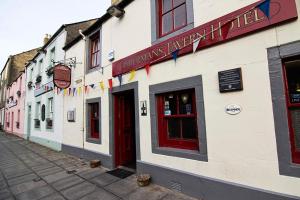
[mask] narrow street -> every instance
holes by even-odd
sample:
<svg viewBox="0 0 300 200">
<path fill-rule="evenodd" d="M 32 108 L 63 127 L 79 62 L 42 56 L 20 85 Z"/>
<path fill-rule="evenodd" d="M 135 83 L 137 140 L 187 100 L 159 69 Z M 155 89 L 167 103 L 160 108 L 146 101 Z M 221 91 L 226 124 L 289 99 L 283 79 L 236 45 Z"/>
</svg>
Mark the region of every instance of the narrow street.
<svg viewBox="0 0 300 200">
<path fill-rule="evenodd" d="M 136 176 L 132 175 L 124 179 L 121 179 L 106 173 L 107 169 L 101 168 L 90 168 L 88 162 L 78 158 L 58 152 L 53 151 L 40 145 L 0 132 L 0 200 L 9 200 L 13 199 L 24 200 L 35 200 L 39 199 L 48 200 L 58 200 L 67 199 L 74 200 L 78 199 L 87 200 L 113 200 L 117 199 L 170 200 L 192 200 L 192 198 L 183 195 L 153 184 L 142 188 L 137 186 L 136 181 Z"/>
</svg>

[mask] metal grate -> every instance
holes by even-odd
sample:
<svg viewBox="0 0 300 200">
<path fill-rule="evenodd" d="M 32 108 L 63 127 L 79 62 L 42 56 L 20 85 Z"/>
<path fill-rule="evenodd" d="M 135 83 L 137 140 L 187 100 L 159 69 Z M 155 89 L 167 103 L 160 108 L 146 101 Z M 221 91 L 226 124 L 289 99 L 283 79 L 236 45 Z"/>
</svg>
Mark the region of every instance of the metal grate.
<svg viewBox="0 0 300 200">
<path fill-rule="evenodd" d="M 174 191 L 179 192 L 181 193 L 182 191 L 182 184 L 178 182 L 172 181 L 170 183 L 170 189 Z"/>
</svg>

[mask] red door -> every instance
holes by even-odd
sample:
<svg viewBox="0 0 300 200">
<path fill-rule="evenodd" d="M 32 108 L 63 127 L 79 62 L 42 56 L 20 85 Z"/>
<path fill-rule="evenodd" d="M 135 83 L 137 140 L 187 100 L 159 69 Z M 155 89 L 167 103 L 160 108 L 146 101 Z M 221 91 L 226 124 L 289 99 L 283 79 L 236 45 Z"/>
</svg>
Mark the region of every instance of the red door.
<svg viewBox="0 0 300 200">
<path fill-rule="evenodd" d="M 114 96 L 114 105 L 115 107 L 114 111 L 115 145 L 115 160 L 116 166 L 128 166 L 135 163 L 136 159 L 135 144 L 135 126 L 134 107 L 134 103 L 133 92 L 128 92 L 126 93 L 122 93 Z"/>
<path fill-rule="evenodd" d="M 91 108 L 90 115 L 90 119 L 91 121 L 90 120 L 91 127 L 90 125 L 91 131 L 91 138 L 93 138 L 98 139 L 99 137 L 99 104 L 97 103 L 93 103 L 91 104 L 90 105 L 90 110 Z"/>
</svg>

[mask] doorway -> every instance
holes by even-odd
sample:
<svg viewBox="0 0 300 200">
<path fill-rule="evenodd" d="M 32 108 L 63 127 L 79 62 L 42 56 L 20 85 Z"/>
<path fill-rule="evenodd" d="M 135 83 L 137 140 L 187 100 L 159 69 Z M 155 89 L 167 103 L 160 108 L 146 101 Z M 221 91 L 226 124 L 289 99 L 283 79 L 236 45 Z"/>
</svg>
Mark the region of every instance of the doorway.
<svg viewBox="0 0 300 200">
<path fill-rule="evenodd" d="M 31 129 L 31 105 L 28 106 L 28 110 L 27 125 L 27 139 L 29 140 L 30 139 Z"/>
<path fill-rule="evenodd" d="M 14 112 L 12 112 L 12 118 L 11 123 L 12 121 L 11 126 L 11 133 L 13 133 L 14 129 L 13 130 L 14 124 Z"/>
<path fill-rule="evenodd" d="M 114 105 L 114 137 L 115 167 L 122 166 L 132 168 L 136 168 L 136 146 L 135 113 L 135 109 L 134 90 L 126 90 L 128 91 L 113 94 Z"/>
</svg>

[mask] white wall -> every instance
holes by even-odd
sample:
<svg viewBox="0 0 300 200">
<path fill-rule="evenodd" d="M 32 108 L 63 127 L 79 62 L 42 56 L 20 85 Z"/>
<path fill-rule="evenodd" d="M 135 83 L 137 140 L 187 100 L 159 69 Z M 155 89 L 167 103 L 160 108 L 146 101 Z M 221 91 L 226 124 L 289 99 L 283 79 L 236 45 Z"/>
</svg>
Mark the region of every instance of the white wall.
<svg viewBox="0 0 300 200">
<path fill-rule="evenodd" d="M 180 79 L 197 75 L 202 75 L 203 83 L 208 156 L 208 162 L 204 162 L 168 156 L 153 154 L 151 148 L 150 116 L 140 117 L 140 138 L 141 160 L 147 162 L 196 174 L 277 192 L 300 196 L 300 179 L 279 175 L 278 162 L 275 135 L 267 56 L 267 48 L 294 41 L 300 40 L 300 20 L 266 30 L 223 44 L 199 51 L 197 53 L 179 57 L 176 63 L 172 60 L 151 66 L 151 76 L 147 77 L 145 70 L 137 71 L 135 80 L 139 82 L 139 100 L 149 100 L 149 85 Z M 107 57 L 109 50 L 114 49 L 117 60 L 150 46 L 151 46 L 151 38 L 150 1 L 135 1 L 126 8 L 126 13 L 123 19 L 113 18 L 103 24 L 102 29 L 102 66 L 110 66 Z M 255 0 L 232 0 L 229 5 L 227 1 L 214 1 L 194 0 L 195 27 L 257 1 Z M 101 109 L 102 145 L 84 144 L 89 149 L 103 153 L 109 153 L 109 103 L 107 90 L 103 93 L 96 89 L 85 98 L 101 97 L 102 105 Z M 218 71 L 235 68 L 242 67 L 244 91 L 224 94 L 219 93 L 217 75 Z M 91 73 L 86 75 L 86 85 L 104 80 L 107 88 L 107 81 L 111 76 L 111 67 L 106 67 L 103 75 L 98 72 Z M 243 110 L 239 115 L 231 116 L 224 112 L 225 106 L 232 103 L 242 105 Z M 127 84 L 128 74 L 123 76 L 123 84 Z M 296 0 L 299 14 L 300 0 Z M 75 139 L 70 138 L 70 143 L 76 144 Z M 118 85 L 118 79 L 114 78 L 114 84 Z"/>
</svg>

